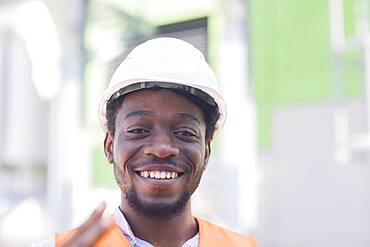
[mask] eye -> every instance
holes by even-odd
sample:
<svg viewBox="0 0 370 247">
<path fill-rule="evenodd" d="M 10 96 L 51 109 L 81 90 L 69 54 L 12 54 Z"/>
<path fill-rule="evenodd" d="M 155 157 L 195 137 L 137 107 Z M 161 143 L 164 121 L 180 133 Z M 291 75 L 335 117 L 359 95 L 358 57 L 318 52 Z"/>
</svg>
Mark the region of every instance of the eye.
<svg viewBox="0 0 370 247">
<path fill-rule="evenodd" d="M 181 131 L 175 131 L 174 133 L 177 135 L 189 137 L 193 137 L 197 136 L 189 131 L 183 130 L 179 130 Z"/>
<path fill-rule="evenodd" d="M 174 130 L 173 134 L 179 139 L 186 142 L 191 142 L 198 141 L 199 139 L 199 135 L 197 131 L 191 128 L 180 128 L 176 130 Z"/>
<path fill-rule="evenodd" d="M 126 135 L 127 137 L 138 138 L 147 136 L 150 132 L 150 130 L 149 129 L 136 127 L 137 128 L 131 128 L 126 131 Z"/>
<path fill-rule="evenodd" d="M 137 128 L 129 130 L 128 129 L 127 133 L 140 134 L 149 133 L 149 131 L 145 129 L 141 128 Z"/>
</svg>

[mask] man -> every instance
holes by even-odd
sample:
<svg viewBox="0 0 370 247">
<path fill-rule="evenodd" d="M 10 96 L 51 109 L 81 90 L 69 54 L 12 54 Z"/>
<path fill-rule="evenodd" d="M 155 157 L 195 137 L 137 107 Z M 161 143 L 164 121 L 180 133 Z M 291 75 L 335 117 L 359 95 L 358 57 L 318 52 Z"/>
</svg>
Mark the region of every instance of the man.
<svg viewBox="0 0 370 247">
<path fill-rule="evenodd" d="M 193 216 L 191 210 L 191 196 L 198 186 L 209 159 L 211 151 L 210 145 L 213 137 L 219 133 L 225 121 L 225 103 L 218 91 L 215 76 L 200 51 L 184 41 L 173 38 L 157 38 L 146 42 L 136 47 L 115 71 L 101 102 L 100 109 L 100 119 L 105 132 L 104 149 L 108 161 L 113 165 L 115 178 L 121 191 L 121 203 L 112 218 L 105 219 L 101 217 L 106 205 L 99 206 L 86 222 L 79 228 L 55 235 L 56 246 L 133 246 L 137 247 L 160 246 L 213 247 L 256 246 L 254 238 L 229 231 Z"/>
</svg>

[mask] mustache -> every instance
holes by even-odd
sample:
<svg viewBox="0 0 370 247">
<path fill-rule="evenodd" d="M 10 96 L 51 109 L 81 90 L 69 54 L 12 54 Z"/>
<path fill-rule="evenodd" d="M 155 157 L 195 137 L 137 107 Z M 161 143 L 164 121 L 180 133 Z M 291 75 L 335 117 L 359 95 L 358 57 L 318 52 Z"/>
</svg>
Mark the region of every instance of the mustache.
<svg viewBox="0 0 370 247">
<path fill-rule="evenodd" d="M 153 164 L 160 165 L 168 165 L 180 168 L 185 171 L 189 172 L 192 170 L 192 166 L 189 164 L 184 164 L 184 162 L 181 162 L 177 161 L 172 157 L 161 158 L 153 157 L 149 157 L 145 159 L 140 161 L 141 162 L 136 162 L 132 164 L 133 168 L 137 168 L 142 166 L 153 165 Z"/>
</svg>

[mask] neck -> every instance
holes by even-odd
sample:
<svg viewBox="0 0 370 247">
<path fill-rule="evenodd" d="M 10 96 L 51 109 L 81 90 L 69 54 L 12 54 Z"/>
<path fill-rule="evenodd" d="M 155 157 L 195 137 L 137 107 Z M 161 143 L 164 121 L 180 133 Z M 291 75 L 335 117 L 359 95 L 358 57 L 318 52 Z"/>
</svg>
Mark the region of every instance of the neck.
<svg viewBox="0 0 370 247">
<path fill-rule="evenodd" d="M 148 242 L 157 247 L 180 246 L 193 236 L 195 236 L 198 231 L 198 226 L 191 213 L 191 206 L 190 199 L 184 210 L 180 214 L 170 218 L 149 218 L 141 215 L 136 212 L 130 207 L 125 199 L 122 199 L 121 205 L 120 207 L 135 236 Z"/>
</svg>

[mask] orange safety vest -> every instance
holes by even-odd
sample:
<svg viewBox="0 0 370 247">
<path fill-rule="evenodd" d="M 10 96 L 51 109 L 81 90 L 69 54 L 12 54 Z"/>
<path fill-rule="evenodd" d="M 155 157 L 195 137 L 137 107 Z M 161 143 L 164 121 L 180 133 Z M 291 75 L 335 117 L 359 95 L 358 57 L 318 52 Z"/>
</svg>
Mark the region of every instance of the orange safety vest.
<svg viewBox="0 0 370 247">
<path fill-rule="evenodd" d="M 207 221 L 195 217 L 199 227 L 199 247 L 256 247 L 256 241 L 253 237 L 233 232 L 220 227 L 213 224 Z M 111 228 L 107 230 L 94 246 L 95 247 L 113 247 L 117 246 L 122 247 L 131 247 L 129 242 L 118 226 L 115 223 Z M 59 247 L 71 237 L 74 233 L 76 229 L 61 233 L 55 234 L 56 247 Z"/>
</svg>

